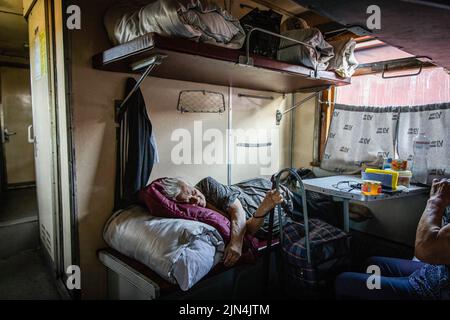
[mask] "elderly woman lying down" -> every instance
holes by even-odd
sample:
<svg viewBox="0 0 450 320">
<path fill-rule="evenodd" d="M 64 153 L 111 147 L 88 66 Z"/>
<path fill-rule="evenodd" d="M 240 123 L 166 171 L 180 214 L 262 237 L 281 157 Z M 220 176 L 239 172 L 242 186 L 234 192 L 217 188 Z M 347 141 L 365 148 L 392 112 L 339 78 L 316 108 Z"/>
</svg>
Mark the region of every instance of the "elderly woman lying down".
<svg viewBox="0 0 450 320">
<path fill-rule="evenodd" d="M 197 206 L 205 207 L 215 211 L 229 218 L 231 222 L 231 238 L 229 243 L 225 250 L 224 259 L 225 266 L 233 266 L 239 259 L 242 253 L 244 237 L 247 232 L 260 238 L 264 237 L 267 231 L 268 223 L 267 215 L 276 205 L 284 202 L 290 198 L 289 192 L 285 189 L 280 193 L 272 189 L 271 181 L 264 179 L 253 179 L 231 186 L 226 186 L 221 184 L 211 177 L 207 177 L 199 182 L 195 187 L 191 185 L 183 179 L 175 178 L 167 178 L 162 180 L 165 195 L 169 198 L 182 203 L 188 203 Z M 275 218 L 274 227 L 274 232 L 278 231 L 279 222 Z"/>
</svg>

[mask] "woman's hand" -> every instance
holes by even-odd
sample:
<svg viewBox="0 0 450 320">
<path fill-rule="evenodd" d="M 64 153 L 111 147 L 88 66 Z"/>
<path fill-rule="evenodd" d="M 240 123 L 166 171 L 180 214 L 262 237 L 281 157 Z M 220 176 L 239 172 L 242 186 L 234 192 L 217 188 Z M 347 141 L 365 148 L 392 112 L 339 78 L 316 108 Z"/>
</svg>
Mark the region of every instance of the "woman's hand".
<svg viewBox="0 0 450 320">
<path fill-rule="evenodd" d="M 276 205 L 281 204 L 284 200 L 283 196 L 280 193 L 280 192 L 276 190 L 272 190 L 267 193 L 265 198 L 261 204 L 261 206 L 260 206 L 263 211 L 267 212 L 273 209 Z"/>
<path fill-rule="evenodd" d="M 231 241 L 228 245 L 225 250 L 224 257 L 224 265 L 227 267 L 231 267 L 235 265 L 238 261 L 240 258 L 242 254 L 242 249 L 243 243 L 238 241 Z"/>
</svg>

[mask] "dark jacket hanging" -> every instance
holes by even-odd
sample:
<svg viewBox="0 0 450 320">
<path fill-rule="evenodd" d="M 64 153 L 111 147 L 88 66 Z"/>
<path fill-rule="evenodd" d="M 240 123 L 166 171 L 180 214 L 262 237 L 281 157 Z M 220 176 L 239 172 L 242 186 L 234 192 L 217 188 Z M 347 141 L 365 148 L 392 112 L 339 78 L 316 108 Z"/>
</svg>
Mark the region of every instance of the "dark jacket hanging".
<svg viewBox="0 0 450 320">
<path fill-rule="evenodd" d="M 137 89 L 124 106 L 124 112 L 119 115 L 120 131 L 118 160 L 119 164 L 117 173 L 120 183 L 118 192 L 119 196 L 119 201 L 122 206 L 134 202 L 136 198 L 136 193 L 148 184 L 153 167 L 155 156 L 155 149 L 151 141 L 152 131 L 152 124 L 149 118 L 143 96 L 140 89 Z M 126 85 L 126 96 L 136 84 L 136 80 L 128 77 Z"/>
</svg>

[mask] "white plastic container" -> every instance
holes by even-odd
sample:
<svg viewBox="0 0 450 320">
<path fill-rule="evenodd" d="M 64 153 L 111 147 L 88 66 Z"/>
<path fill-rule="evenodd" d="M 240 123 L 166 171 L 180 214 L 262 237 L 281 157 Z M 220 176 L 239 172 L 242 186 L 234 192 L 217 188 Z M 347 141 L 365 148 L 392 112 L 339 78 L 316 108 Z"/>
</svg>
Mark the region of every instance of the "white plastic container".
<svg viewBox="0 0 450 320">
<path fill-rule="evenodd" d="M 413 177 L 413 182 L 417 183 L 426 184 L 428 179 L 428 166 L 427 157 L 430 146 L 430 141 L 424 133 L 421 133 L 413 139 L 413 146 L 414 156 L 412 169 Z"/>
<path fill-rule="evenodd" d="M 408 188 L 410 187 L 410 183 L 413 175 L 411 171 L 407 170 L 405 171 L 397 171 L 399 175 L 398 177 L 398 181 L 397 185 L 400 186 L 404 186 Z"/>
</svg>

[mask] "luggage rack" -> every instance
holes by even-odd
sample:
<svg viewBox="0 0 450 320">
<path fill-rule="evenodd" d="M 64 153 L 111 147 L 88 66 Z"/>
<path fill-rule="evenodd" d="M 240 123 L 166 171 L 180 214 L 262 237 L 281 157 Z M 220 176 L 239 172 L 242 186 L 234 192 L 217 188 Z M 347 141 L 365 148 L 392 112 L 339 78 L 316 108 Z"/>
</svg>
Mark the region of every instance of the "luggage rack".
<svg viewBox="0 0 450 320">
<path fill-rule="evenodd" d="M 225 48 L 181 38 L 168 38 L 152 33 L 147 34 L 124 44 L 111 48 L 93 57 L 93 67 L 101 70 L 128 73 L 137 73 L 141 74 L 136 86 L 130 93 L 124 102 L 139 88 L 145 78 L 151 75 L 155 77 L 255 90 L 282 93 L 293 93 L 307 91 L 317 91 L 330 86 L 340 86 L 350 84 L 350 78 L 340 78 L 332 71 L 319 71 L 304 66 L 291 64 L 250 53 L 250 37 L 255 32 L 262 32 L 291 41 L 297 45 L 311 46 L 306 43 L 259 28 L 254 28 L 249 32 L 246 42 L 245 55 L 239 50 Z M 313 50 L 317 56 L 317 50 Z"/>
<path fill-rule="evenodd" d="M 188 39 L 164 37 L 154 33 L 149 33 L 121 45 L 109 49 L 94 56 L 92 61 L 93 67 L 100 70 L 127 73 L 137 73 L 141 74 L 133 88 L 122 101 L 116 101 L 116 119 L 120 119 L 126 111 L 128 101 L 140 87 L 147 76 L 151 76 L 169 79 L 225 86 L 229 88 L 229 101 L 228 116 L 231 117 L 232 107 L 232 88 L 240 88 L 261 91 L 283 93 L 312 92 L 316 93 L 332 86 L 350 85 L 350 78 L 340 78 L 332 71 L 319 71 L 304 66 L 291 64 L 250 53 L 250 43 L 251 35 L 255 32 L 262 32 L 288 40 L 298 45 L 312 46 L 306 43 L 259 28 L 253 28 L 248 32 L 245 51 L 226 48 L 204 43 L 196 42 Z M 231 165 L 228 163 L 228 184 L 231 184 Z M 252 98 L 267 98 L 266 96 L 246 95 Z M 117 135 L 120 135 L 120 124 L 117 123 Z M 231 121 L 227 125 L 231 130 Z M 121 199 L 116 199 L 116 203 L 120 203 Z M 223 107 L 226 102 L 222 99 Z M 313 48 L 316 55 L 319 53 Z"/>
<path fill-rule="evenodd" d="M 250 66 L 254 66 L 254 62 L 250 55 L 250 45 L 251 35 L 255 32 L 259 32 L 263 33 L 296 43 L 288 47 L 302 45 L 308 47 L 312 49 L 318 62 L 319 59 L 319 55 L 315 47 L 307 43 L 279 34 L 260 28 L 256 27 L 250 30 L 247 35 L 246 42 L 246 56 L 239 56 L 239 62 L 246 65 Z M 317 67 L 313 70 L 311 70 L 311 78 L 318 78 L 318 72 Z"/>
</svg>

